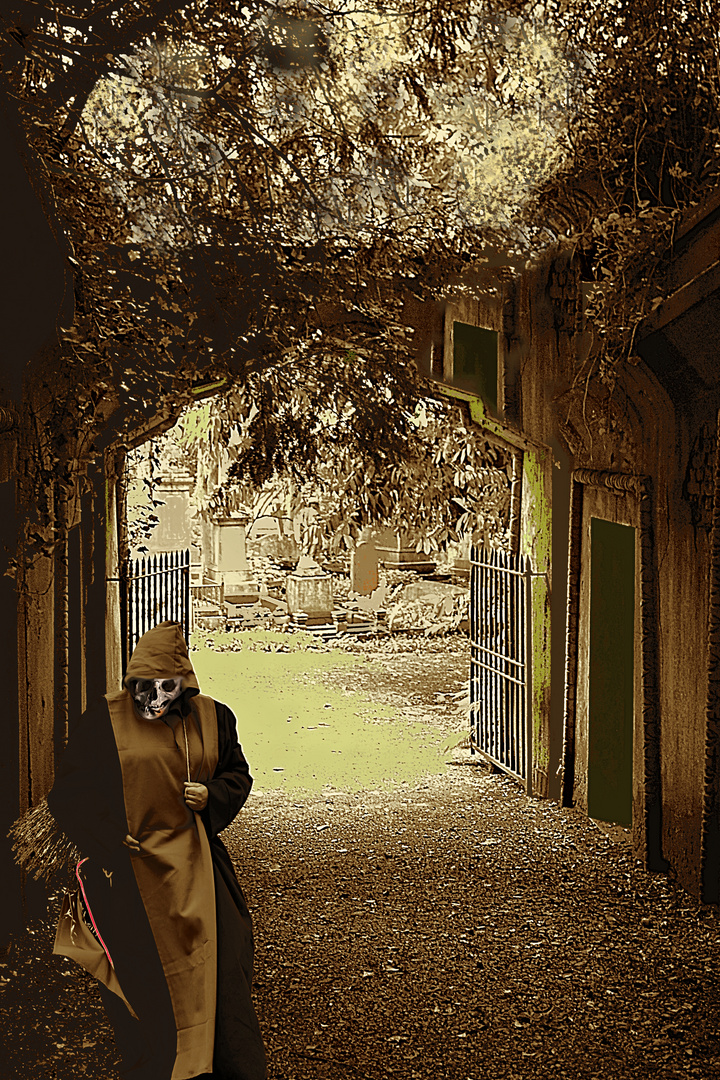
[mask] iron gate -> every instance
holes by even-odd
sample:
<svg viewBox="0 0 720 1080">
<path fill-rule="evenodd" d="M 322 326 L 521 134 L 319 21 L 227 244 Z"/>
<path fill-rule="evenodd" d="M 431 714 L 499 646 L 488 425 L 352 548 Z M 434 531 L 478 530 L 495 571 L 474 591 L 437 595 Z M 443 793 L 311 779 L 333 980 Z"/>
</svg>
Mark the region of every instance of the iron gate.
<svg viewBox="0 0 720 1080">
<path fill-rule="evenodd" d="M 122 659 L 124 672 L 137 642 L 144 633 L 162 621 L 175 621 L 181 623 L 185 640 L 189 641 L 190 625 L 190 550 L 186 549 L 127 561 L 123 578 L 123 599 L 121 607 L 123 655 Z"/>
<path fill-rule="evenodd" d="M 471 554 L 470 626 L 471 636 L 470 694 L 471 747 L 478 750 L 494 764 L 525 783 L 528 794 L 532 789 L 532 664 L 527 661 L 532 655 L 532 614 L 531 591 L 533 574 L 529 558 L 499 551 L 473 547 Z"/>
</svg>

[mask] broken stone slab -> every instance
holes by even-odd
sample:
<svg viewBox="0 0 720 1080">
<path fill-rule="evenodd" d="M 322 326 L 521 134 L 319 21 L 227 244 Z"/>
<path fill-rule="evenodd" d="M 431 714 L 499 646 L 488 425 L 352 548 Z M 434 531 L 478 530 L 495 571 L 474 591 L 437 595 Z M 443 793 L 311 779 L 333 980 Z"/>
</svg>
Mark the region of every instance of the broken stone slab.
<svg viewBox="0 0 720 1080">
<path fill-rule="evenodd" d="M 421 601 L 436 603 L 446 598 L 453 600 L 458 596 L 468 595 L 468 588 L 461 585 L 437 581 L 419 580 L 403 586 L 393 599 L 395 603 L 402 602 Z"/>
<path fill-rule="evenodd" d="M 394 595 L 388 607 L 388 627 L 392 633 L 398 630 L 409 631 L 422 631 L 428 634 L 441 634 L 455 629 L 464 631 L 468 628 L 467 615 L 469 600 L 468 590 L 461 587 L 437 582 L 418 582 L 402 588 Z"/>
<path fill-rule="evenodd" d="M 380 609 L 384 609 L 387 601 L 387 586 L 383 584 L 378 586 L 370 595 L 356 595 L 353 599 L 356 603 L 358 608 L 366 612 L 373 612 L 377 613 Z"/>
<path fill-rule="evenodd" d="M 287 603 L 280 599 L 271 596 L 268 594 L 261 596 L 260 602 L 263 607 L 269 609 L 270 612 L 274 614 L 287 614 L 288 610 Z"/>
<path fill-rule="evenodd" d="M 228 622 L 255 622 L 271 618 L 271 612 L 266 608 L 256 603 L 252 605 L 242 604 L 236 604 L 225 602 L 225 614 Z"/>
<path fill-rule="evenodd" d="M 226 620 L 224 616 L 199 616 L 196 621 L 196 625 L 199 630 L 210 631 L 225 630 Z"/>
</svg>

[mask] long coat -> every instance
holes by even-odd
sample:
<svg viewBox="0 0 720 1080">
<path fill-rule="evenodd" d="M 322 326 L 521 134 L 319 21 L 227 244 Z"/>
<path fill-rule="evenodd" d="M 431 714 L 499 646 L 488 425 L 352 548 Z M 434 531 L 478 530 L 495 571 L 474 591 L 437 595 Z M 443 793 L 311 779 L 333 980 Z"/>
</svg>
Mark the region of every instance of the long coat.
<svg viewBox="0 0 720 1080">
<path fill-rule="evenodd" d="M 252 1002 L 253 940 L 250 916 L 228 854 L 218 834 L 231 823 L 247 798 L 253 781 L 237 738 L 235 717 L 228 707 L 200 694 L 179 626 L 165 623 L 153 629 L 138 642 L 125 677 L 183 678 L 184 693 L 164 719 L 144 720 L 137 713 L 127 688 L 93 703 L 73 727 L 47 804 L 59 827 L 86 857 L 77 871 L 83 898 L 85 920 L 93 934 L 69 913 L 58 928 L 56 951 L 75 957 L 98 977 L 102 996 L 123 1058 L 122 1075 L 133 1080 L 184 1080 L 210 1074 L 218 1080 L 265 1080 L 265 1051 Z M 191 780 L 206 784 L 209 802 L 200 814 L 192 812 L 183 801 L 183 786 L 189 766 Z M 122 844 L 128 832 L 140 842 L 141 852 L 134 854 Z"/>
</svg>

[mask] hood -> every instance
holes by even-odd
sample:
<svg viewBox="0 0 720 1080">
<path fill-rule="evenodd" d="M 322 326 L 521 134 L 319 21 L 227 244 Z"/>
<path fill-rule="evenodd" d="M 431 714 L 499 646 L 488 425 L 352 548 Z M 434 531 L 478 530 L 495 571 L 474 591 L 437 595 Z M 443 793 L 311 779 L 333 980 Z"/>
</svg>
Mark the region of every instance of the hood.
<svg viewBox="0 0 720 1080">
<path fill-rule="evenodd" d="M 124 687 L 129 679 L 156 679 L 182 677 L 184 693 L 199 694 L 199 685 L 189 658 L 187 646 L 179 623 L 167 621 L 159 624 L 145 633 L 139 640 L 131 656 L 123 682 Z"/>
</svg>

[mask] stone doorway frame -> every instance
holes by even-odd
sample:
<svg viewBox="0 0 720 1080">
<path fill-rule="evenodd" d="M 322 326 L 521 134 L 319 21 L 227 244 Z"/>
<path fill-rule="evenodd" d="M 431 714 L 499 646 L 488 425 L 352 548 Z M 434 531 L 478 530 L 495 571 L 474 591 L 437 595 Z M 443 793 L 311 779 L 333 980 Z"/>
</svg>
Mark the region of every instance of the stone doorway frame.
<svg viewBox="0 0 720 1080">
<path fill-rule="evenodd" d="M 568 568 L 566 655 L 561 792 L 561 806 L 572 807 L 575 772 L 575 749 L 582 549 L 583 497 L 584 487 L 604 488 L 614 494 L 628 494 L 637 497 L 639 510 L 639 566 L 635 569 L 640 576 L 640 641 L 642 702 L 640 719 L 642 732 L 642 813 L 638 821 L 633 814 L 633 840 L 636 850 L 649 871 L 665 871 L 668 865 L 662 854 L 662 810 L 658 665 L 658 605 L 656 548 L 654 535 L 652 482 L 650 477 L 604 470 L 576 468 L 571 477 Z"/>
</svg>

